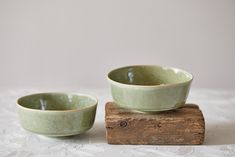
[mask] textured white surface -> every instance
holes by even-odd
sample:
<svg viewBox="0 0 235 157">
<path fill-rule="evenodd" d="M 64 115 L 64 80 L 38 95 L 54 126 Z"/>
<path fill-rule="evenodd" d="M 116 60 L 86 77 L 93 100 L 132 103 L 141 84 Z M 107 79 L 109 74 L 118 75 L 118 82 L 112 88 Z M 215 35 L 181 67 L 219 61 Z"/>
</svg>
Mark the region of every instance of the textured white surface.
<svg viewBox="0 0 235 157">
<path fill-rule="evenodd" d="M 15 106 L 16 99 L 22 95 L 38 92 L 49 91 L 47 90 L 30 89 L 28 90 L 18 90 L 7 89 L 5 90 L 1 90 L 0 97 L 0 156 L 3 157 L 50 157 L 54 156 L 59 157 L 69 156 L 67 157 L 80 156 L 103 156 L 101 157 L 110 156 L 114 157 L 127 156 L 156 156 L 165 157 L 174 156 L 178 157 L 185 156 L 201 157 L 206 156 L 220 157 L 224 156 L 231 157 L 235 157 L 235 91 L 220 91 L 197 89 L 192 89 L 187 102 L 198 103 L 203 112 L 206 122 L 206 137 L 204 145 L 198 146 L 164 146 L 154 145 L 156 146 L 130 145 L 107 145 L 105 138 L 104 115 L 104 104 L 111 99 L 109 90 L 105 89 L 81 90 L 76 90 L 76 91 L 97 96 L 99 100 L 99 104 L 95 123 L 93 128 L 85 134 L 66 138 L 50 138 L 33 134 L 22 129 L 18 121 Z"/>
</svg>

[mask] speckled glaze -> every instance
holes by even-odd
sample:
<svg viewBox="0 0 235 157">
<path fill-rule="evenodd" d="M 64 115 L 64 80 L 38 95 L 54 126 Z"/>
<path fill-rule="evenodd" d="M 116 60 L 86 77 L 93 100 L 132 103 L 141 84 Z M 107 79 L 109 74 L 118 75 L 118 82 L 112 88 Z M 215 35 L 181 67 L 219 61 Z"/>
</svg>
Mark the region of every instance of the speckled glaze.
<svg viewBox="0 0 235 157">
<path fill-rule="evenodd" d="M 116 69 L 111 71 L 108 75 L 108 80 L 111 86 L 111 90 L 114 101 L 120 106 L 126 108 L 142 112 L 155 112 L 169 110 L 178 108 L 184 105 L 188 95 L 193 77 L 190 73 L 182 70 L 170 67 L 159 66 L 155 65 L 137 65 L 135 66 L 129 66 Z"/>
<path fill-rule="evenodd" d="M 18 99 L 17 103 L 18 112 L 21 124 L 23 128 L 27 130 L 35 133 L 44 135 L 49 136 L 67 136 L 74 135 L 82 133 L 86 131 L 92 127 L 95 119 L 97 104 L 97 100 L 90 96 L 81 94 L 71 93 L 41 93 L 39 94 L 35 94 L 23 97 Z"/>
</svg>

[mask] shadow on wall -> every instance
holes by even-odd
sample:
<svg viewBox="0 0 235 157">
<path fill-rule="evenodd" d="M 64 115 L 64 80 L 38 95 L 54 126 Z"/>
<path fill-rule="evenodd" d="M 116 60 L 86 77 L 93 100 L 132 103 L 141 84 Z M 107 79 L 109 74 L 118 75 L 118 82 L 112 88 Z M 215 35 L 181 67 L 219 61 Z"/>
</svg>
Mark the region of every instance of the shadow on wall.
<svg viewBox="0 0 235 157">
<path fill-rule="evenodd" d="M 205 140 L 204 144 L 207 145 L 222 145 L 231 144 L 235 144 L 235 137 L 234 132 L 235 134 L 235 123 L 225 123 L 223 124 L 206 124 L 206 129 Z"/>
</svg>

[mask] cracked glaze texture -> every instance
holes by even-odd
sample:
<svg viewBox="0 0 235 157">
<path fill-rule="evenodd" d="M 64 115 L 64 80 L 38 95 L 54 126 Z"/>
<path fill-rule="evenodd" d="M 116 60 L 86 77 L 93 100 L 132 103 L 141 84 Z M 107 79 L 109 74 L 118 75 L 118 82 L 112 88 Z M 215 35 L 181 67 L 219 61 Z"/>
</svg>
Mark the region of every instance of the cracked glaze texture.
<svg viewBox="0 0 235 157">
<path fill-rule="evenodd" d="M 111 92 L 114 100 L 119 106 L 126 108 L 143 112 L 152 112 L 169 110 L 173 109 L 178 108 L 184 105 L 188 95 L 193 77 L 190 73 L 176 68 L 168 67 L 153 65 L 138 65 L 132 66 L 122 67 L 111 71 L 108 75 L 108 80 L 110 84 L 111 88 Z"/>
<path fill-rule="evenodd" d="M 71 137 L 61 138 L 49 138 L 31 133 L 26 131 L 20 126 L 16 111 L 16 99 L 24 95 L 40 92 L 49 90 L 30 89 L 24 90 L 19 89 L 11 90 L 12 89 L 5 90 L 1 89 L 0 92 L 0 114 L 0 157 L 7 157 L 66 157 L 85 156 L 90 157 L 94 156 L 99 157 L 113 156 L 111 157 L 130 156 L 141 157 L 145 156 L 152 157 L 167 157 L 172 156 L 181 157 L 185 156 L 196 157 L 223 157 L 221 156 L 231 157 L 235 157 L 235 138 L 234 134 L 235 130 L 235 104 L 235 91 L 223 91 L 199 89 L 192 89 L 189 96 L 188 101 L 189 102 L 198 104 L 202 110 L 205 118 L 206 126 L 206 133 L 204 145 L 196 146 L 188 146 L 144 145 L 107 145 L 105 137 L 104 114 L 104 105 L 106 102 L 112 100 L 108 89 L 76 90 L 74 91 L 81 93 L 85 93 L 93 95 L 99 98 L 99 104 L 97 110 L 96 122 L 90 130 L 84 134 Z"/>
<path fill-rule="evenodd" d="M 20 122 L 24 129 L 40 134 L 48 136 L 65 136 L 74 135 L 82 133 L 86 131 L 92 127 L 94 122 L 96 112 L 97 100 L 90 96 L 80 94 L 70 93 L 41 93 L 25 96 L 19 99 L 18 102 L 19 105 L 17 105 Z"/>
</svg>

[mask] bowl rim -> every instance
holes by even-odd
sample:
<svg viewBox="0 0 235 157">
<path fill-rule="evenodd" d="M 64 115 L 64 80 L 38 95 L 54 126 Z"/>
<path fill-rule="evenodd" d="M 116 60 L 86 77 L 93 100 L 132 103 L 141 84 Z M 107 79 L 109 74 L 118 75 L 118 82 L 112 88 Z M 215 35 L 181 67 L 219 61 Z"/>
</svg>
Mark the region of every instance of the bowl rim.
<svg viewBox="0 0 235 157">
<path fill-rule="evenodd" d="M 161 65 L 147 64 L 141 64 L 139 65 L 130 65 L 117 68 L 116 68 L 112 70 L 106 75 L 106 79 L 112 84 L 119 86 L 121 86 L 129 88 L 160 88 L 171 87 L 181 85 L 187 84 L 192 82 L 194 78 L 193 74 L 190 73 L 186 71 L 179 68 L 175 68 L 175 67 Z M 190 76 L 190 79 L 187 81 L 176 83 L 163 84 L 157 85 L 135 85 L 127 84 L 115 81 L 114 80 L 110 78 L 110 74 L 115 71 L 121 69 L 127 68 L 131 68 L 132 67 L 159 67 L 163 69 L 171 69 L 175 71 L 179 71 L 184 73 L 185 74 Z"/>
<path fill-rule="evenodd" d="M 74 112 L 81 111 L 94 107 L 96 107 L 98 103 L 98 99 L 95 97 L 88 94 L 85 94 L 73 92 L 43 92 L 39 93 L 29 94 L 18 98 L 16 103 L 17 105 L 17 107 L 27 110 L 39 112 L 48 113 L 54 113 L 59 112 L 57 113 L 68 112 Z M 91 105 L 85 107 L 73 109 L 65 110 L 43 110 L 30 108 L 23 106 L 19 103 L 20 100 L 25 98 L 27 97 L 36 96 L 34 95 L 39 95 L 42 94 L 63 94 L 67 95 L 72 94 L 70 95 L 84 96 L 89 98 L 95 101 L 95 103 Z"/>
</svg>

